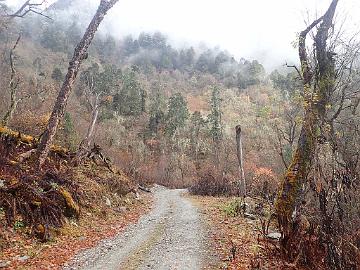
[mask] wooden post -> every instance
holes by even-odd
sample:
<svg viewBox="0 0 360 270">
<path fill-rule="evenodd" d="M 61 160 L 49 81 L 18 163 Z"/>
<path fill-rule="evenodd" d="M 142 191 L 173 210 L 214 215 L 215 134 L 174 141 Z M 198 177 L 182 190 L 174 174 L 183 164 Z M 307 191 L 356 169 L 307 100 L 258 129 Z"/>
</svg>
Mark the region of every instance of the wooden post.
<svg viewBox="0 0 360 270">
<path fill-rule="evenodd" d="M 239 166 L 240 182 L 239 180 L 240 195 L 244 197 L 245 199 L 246 195 L 246 183 L 243 165 L 243 152 L 242 145 L 241 130 L 241 126 L 239 125 L 237 125 L 235 129 L 236 131 L 236 137 L 237 151 L 237 155 Z"/>
</svg>

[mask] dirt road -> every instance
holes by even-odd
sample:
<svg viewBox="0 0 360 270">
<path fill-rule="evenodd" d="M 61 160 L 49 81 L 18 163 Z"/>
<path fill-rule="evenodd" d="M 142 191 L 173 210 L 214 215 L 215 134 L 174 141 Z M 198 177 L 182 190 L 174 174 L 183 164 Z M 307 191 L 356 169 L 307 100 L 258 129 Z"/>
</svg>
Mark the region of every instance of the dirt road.
<svg viewBox="0 0 360 270">
<path fill-rule="evenodd" d="M 147 269 L 165 270 L 174 269 L 184 270 L 189 269 L 194 270 L 202 268 L 206 255 L 206 241 L 205 233 L 198 210 L 185 198 L 181 196 L 184 190 L 170 190 L 160 187 L 154 189 L 155 205 L 152 211 L 147 215 L 142 217 L 137 224 L 129 226 L 125 231 L 113 239 L 109 239 L 104 241 L 99 245 L 92 249 L 86 250 L 76 256 L 68 265 L 64 267 L 65 270 L 76 269 L 97 269 L 106 270 L 119 269 L 123 270 L 138 269 L 142 270 Z"/>
</svg>

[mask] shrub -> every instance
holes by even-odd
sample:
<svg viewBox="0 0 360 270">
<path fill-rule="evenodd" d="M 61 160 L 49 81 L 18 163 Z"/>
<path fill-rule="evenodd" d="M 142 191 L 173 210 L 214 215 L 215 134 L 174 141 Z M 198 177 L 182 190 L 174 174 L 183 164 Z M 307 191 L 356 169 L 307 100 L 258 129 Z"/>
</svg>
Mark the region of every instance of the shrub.
<svg viewBox="0 0 360 270">
<path fill-rule="evenodd" d="M 226 204 L 223 208 L 223 210 L 227 216 L 234 217 L 238 216 L 239 214 L 243 212 L 244 208 L 244 204 L 242 200 L 237 198 Z"/>
<path fill-rule="evenodd" d="M 207 172 L 199 176 L 201 177 L 189 188 L 190 193 L 198 195 L 209 196 L 231 196 L 238 195 L 238 189 L 236 185 L 232 180 L 225 176 L 219 175 L 211 172 Z"/>
</svg>

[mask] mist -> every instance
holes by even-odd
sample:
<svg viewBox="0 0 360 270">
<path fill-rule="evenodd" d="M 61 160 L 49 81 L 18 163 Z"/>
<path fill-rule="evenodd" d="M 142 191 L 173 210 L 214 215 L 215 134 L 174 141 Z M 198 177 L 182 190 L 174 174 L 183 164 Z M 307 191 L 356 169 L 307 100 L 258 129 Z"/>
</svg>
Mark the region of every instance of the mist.
<svg viewBox="0 0 360 270">
<path fill-rule="evenodd" d="M 189 0 L 177 1 L 156 0 L 152 1 L 138 0 L 124 0 L 118 2 L 113 10 L 109 13 L 100 29 L 100 35 L 106 36 L 111 35 L 118 39 L 130 34 L 136 37 L 142 32 L 152 32 L 160 31 L 167 36 L 171 45 L 177 48 L 206 45 L 208 47 L 217 47 L 226 50 L 237 58 L 256 59 L 260 61 L 268 71 L 286 63 L 297 63 L 297 50 L 292 44 L 296 41 L 297 33 L 302 30 L 307 22 L 311 21 L 324 11 L 329 1 L 325 0 L 316 0 L 288 1 L 284 0 L 268 1 L 259 0 L 247 1 L 226 0 L 222 1 Z M 71 21 L 76 20 L 82 28 L 86 27 L 98 4 L 99 0 L 67 1 L 61 0 L 57 2 L 66 6 L 61 12 L 57 11 L 56 20 Z M 360 2 L 353 0 L 339 2 L 338 19 L 346 18 L 346 22 L 352 22 L 346 25 L 346 29 L 352 29 L 359 26 L 360 19 L 356 16 L 360 11 Z M 21 5 L 22 0 L 8 1 L 6 3 L 14 7 Z M 48 0 L 43 8 L 50 7 L 47 13 L 53 16 L 51 9 L 51 4 L 56 1 Z"/>
</svg>

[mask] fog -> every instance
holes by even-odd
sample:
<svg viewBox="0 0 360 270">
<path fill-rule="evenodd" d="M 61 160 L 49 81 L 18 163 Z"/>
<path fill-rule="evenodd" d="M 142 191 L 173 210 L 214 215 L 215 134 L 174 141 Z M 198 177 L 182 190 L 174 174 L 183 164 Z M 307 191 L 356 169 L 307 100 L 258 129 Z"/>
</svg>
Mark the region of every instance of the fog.
<svg viewBox="0 0 360 270">
<path fill-rule="evenodd" d="M 318 14 L 322 14 L 331 0 L 301 0 L 297 1 L 281 0 L 268 1 L 264 0 L 195 0 L 170 1 L 166 0 L 120 0 L 109 13 L 100 29 L 101 33 L 120 37 L 130 34 L 137 36 L 142 31 L 150 32 L 161 31 L 169 37 L 170 43 L 176 47 L 204 44 L 210 47 L 218 46 L 228 51 L 237 58 L 244 57 L 248 59 L 258 59 L 268 70 L 288 62 L 297 62 L 297 52 L 293 45 L 296 40 L 297 33 L 303 29 L 306 21 L 312 21 Z M 357 15 L 360 11 L 360 3 L 356 0 L 340 0 L 339 5 L 337 19 L 342 22 L 346 17 L 345 31 L 352 32 L 360 26 L 360 20 Z M 100 0 L 82 0 L 73 2 L 70 8 L 62 14 L 62 18 L 69 16 L 79 18 L 81 24 L 85 27 Z M 7 0 L 6 3 L 15 7 L 20 5 L 24 0 Z M 47 5 L 55 1 L 48 0 Z"/>
</svg>

